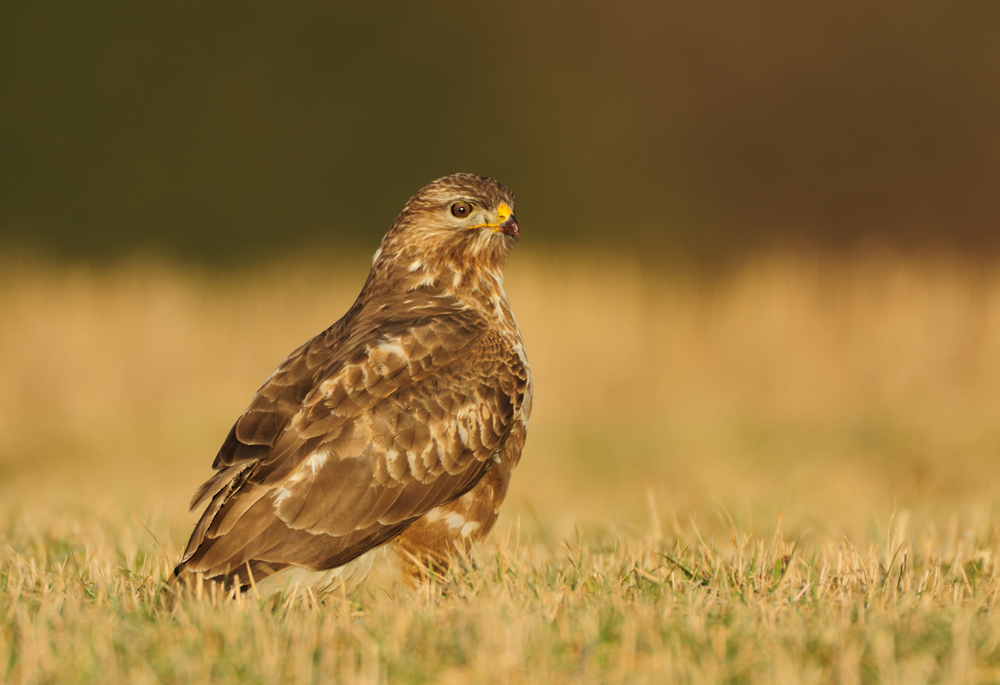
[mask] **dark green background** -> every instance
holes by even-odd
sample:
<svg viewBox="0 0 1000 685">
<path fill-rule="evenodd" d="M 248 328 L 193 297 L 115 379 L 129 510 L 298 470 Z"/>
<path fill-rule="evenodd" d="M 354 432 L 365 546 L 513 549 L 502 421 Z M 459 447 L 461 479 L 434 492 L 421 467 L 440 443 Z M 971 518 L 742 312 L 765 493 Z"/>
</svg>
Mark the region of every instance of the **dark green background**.
<svg viewBox="0 0 1000 685">
<path fill-rule="evenodd" d="M 763 245 L 850 246 L 871 241 L 907 246 L 945 245 L 982 253 L 1000 247 L 1000 2 L 879 3 L 835 0 L 778 3 L 554 2 L 464 2 L 120 3 L 6 1 L 0 9 L 0 244 L 89 260 L 143 251 L 196 260 L 234 260 L 342 246 L 372 249 L 406 198 L 431 178 L 460 170 L 495 176 L 515 189 L 524 239 L 539 245 L 608 244 L 622 250 L 709 259 Z"/>
</svg>

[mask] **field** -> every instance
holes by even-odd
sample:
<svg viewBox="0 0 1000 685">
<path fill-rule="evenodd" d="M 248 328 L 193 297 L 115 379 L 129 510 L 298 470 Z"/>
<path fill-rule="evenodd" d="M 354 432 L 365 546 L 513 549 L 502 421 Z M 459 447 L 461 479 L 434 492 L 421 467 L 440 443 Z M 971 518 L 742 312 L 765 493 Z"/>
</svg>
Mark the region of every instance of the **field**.
<svg viewBox="0 0 1000 685">
<path fill-rule="evenodd" d="M 710 274 L 588 254 L 539 254 L 518 250 L 508 268 L 507 289 L 526 341 L 535 379 L 535 406 L 526 451 L 492 541 L 441 584 L 393 596 L 185 601 L 169 610 L 156 597 L 195 520 L 185 509 L 234 418 L 284 354 L 343 314 L 364 281 L 366 257 L 276 263 L 224 273 L 141 260 L 104 268 L 60 266 L 20 257 L 0 263 L 0 682 L 443 682 L 840 682 L 1000 682 L 1000 264 L 946 256 L 762 254 Z"/>
</svg>

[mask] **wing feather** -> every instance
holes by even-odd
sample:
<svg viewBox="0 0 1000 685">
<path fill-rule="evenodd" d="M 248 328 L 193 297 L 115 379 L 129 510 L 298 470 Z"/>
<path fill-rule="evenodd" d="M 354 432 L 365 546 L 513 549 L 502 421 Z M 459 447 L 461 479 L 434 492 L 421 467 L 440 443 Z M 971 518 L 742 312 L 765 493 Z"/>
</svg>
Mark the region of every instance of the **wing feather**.
<svg viewBox="0 0 1000 685">
<path fill-rule="evenodd" d="M 524 394 L 513 350 L 470 310 L 451 311 L 449 316 L 398 322 L 331 358 L 332 340 L 345 344 L 332 328 L 297 350 L 261 388 L 248 410 L 236 423 L 216 459 L 217 474 L 195 495 L 201 501 L 216 493 L 197 527 L 182 563 L 191 570 L 230 578 L 250 560 L 260 569 L 294 564 L 321 569 L 340 564 L 397 535 L 418 517 L 470 490 L 489 468 L 511 426 Z M 226 478 L 243 474 L 237 488 Z"/>
</svg>

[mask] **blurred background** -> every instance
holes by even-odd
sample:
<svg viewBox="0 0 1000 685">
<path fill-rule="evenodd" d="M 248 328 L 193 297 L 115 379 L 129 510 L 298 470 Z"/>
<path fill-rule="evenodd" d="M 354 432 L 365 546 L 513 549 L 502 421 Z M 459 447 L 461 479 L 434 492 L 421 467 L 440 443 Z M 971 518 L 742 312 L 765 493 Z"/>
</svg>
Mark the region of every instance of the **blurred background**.
<svg viewBox="0 0 1000 685">
<path fill-rule="evenodd" d="M 890 8 L 856 0 L 758 4 L 626 2 L 394 3 L 169 3 L 168 5 L 12 1 L 0 8 L 0 242 L 76 258 L 99 259 L 142 251 L 210 262 L 349 245 L 371 250 L 405 199 L 428 180 L 460 170 L 496 176 L 515 189 L 530 245 L 613 245 L 622 251 L 711 259 L 775 243 L 834 247 L 879 241 L 903 246 L 942 245 L 976 251 L 1000 247 L 1000 45 L 1000 7 L 995 2 L 919 3 Z"/>
<path fill-rule="evenodd" d="M 33 3 L 0 3 L 0 494 L 21 514 L 40 504 L 40 520 L 78 521 L 126 506 L 176 554 L 194 520 L 183 509 L 235 417 L 285 353 L 341 316 L 362 284 L 368 259 L 405 199 L 430 179 L 461 170 L 495 176 L 515 190 L 522 233 L 506 281 L 536 375 L 536 407 L 529 444 L 502 525 L 519 521 L 541 538 L 557 539 L 581 525 L 656 529 L 690 519 L 772 530 L 779 515 L 793 530 L 865 535 L 903 508 L 928 523 L 958 531 L 958 520 L 993 526 L 1000 437 L 1000 6 L 996 2 L 879 4 L 849 0 L 767 4 L 626 2 L 386 3 Z"/>
</svg>

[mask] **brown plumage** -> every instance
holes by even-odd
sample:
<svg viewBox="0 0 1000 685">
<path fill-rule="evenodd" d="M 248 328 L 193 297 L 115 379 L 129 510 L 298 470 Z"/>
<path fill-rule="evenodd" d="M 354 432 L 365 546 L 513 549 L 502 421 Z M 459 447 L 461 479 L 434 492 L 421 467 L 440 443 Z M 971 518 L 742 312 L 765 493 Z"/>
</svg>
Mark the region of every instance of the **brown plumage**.
<svg viewBox="0 0 1000 685">
<path fill-rule="evenodd" d="M 230 588 L 278 590 L 309 586 L 321 591 L 334 587 L 354 588 L 367 577 L 381 584 L 415 579 L 427 567 L 441 568 L 449 556 L 486 535 L 492 528 L 525 440 L 532 399 L 531 379 L 519 332 L 501 283 L 504 261 L 519 235 L 512 193 L 500 183 L 482 176 L 458 174 L 432 181 L 408 201 L 383 240 L 360 296 L 341 320 L 294 351 L 265 382 L 231 430 L 212 464 L 217 473 L 197 490 L 190 508 L 207 505 L 175 570 L 175 586 L 199 576 Z"/>
</svg>

